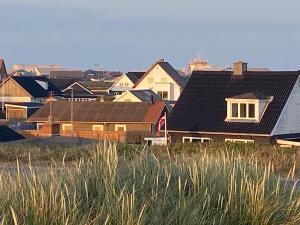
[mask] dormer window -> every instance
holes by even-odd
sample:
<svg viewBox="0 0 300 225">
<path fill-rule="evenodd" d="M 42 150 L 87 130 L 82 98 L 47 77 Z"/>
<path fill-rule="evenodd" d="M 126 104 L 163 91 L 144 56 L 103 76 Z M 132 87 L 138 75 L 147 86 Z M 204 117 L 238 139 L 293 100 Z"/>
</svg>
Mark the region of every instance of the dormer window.
<svg viewBox="0 0 300 225">
<path fill-rule="evenodd" d="M 262 94 L 258 93 L 248 93 L 240 95 L 231 97 L 225 99 L 227 103 L 227 116 L 225 120 L 225 121 L 232 122 L 259 122 L 263 115 L 268 105 L 272 100 L 272 97 L 267 97 Z"/>
</svg>

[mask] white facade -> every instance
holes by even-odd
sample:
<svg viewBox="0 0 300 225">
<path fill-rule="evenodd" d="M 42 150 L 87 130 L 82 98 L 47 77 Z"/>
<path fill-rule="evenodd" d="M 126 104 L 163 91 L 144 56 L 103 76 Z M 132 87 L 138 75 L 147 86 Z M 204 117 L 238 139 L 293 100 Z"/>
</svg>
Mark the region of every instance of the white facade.
<svg viewBox="0 0 300 225">
<path fill-rule="evenodd" d="M 142 102 L 142 101 L 130 92 L 126 91 L 126 92 L 121 95 L 121 96 L 114 100 L 114 102 Z"/>
<path fill-rule="evenodd" d="M 122 91 L 131 90 L 134 85 L 134 83 L 128 78 L 126 74 L 123 74 L 113 85 L 109 90 L 114 91 Z"/>
<path fill-rule="evenodd" d="M 148 72 L 146 76 L 136 85 L 135 89 L 150 89 L 154 92 L 161 96 L 161 92 L 167 92 L 168 94 L 167 98 L 165 100 L 173 101 L 177 101 L 181 93 L 182 89 L 175 81 L 160 65 L 156 65 L 150 72 Z"/>
<path fill-rule="evenodd" d="M 300 81 L 298 77 L 298 80 L 293 89 L 285 106 L 283 111 L 282 111 L 278 121 L 275 127 L 272 132 L 272 135 L 290 134 L 295 133 L 300 133 L 300 118 L 299 114 L 300 110 Z"/>
</svg>

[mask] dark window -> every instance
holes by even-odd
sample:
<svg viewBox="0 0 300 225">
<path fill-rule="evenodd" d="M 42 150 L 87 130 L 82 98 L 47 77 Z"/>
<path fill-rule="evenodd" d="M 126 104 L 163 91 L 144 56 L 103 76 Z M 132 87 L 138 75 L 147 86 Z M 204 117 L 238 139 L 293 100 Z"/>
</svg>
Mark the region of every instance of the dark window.
<svg viewBox="0 0 300 225">
<path fill-rule="evenodd" d="M 157 93 L 162 99 L 167 100 L 168 98 L 168 92 L 166 91 L 158 91 Z"/>
<path fill-rule="evenodd" d="M 240 117 L 242 118 L 246 118 L 247 116 L 246 110 L 247 106 L 248 105 L 243 103 L 241 104 L 240 105 Z"/>
<path fill-rule="evenodd" d="M 248 107 L 248 113 L 249 111 L 248 117 L 251 118 L 255 118 L 255 104 L 249 104 Z"/>
<path fill-rule="evenodd" d="M 237 103 L 233 103 L 232 106 L 232 117 L 233 117 L 237 118 L 238 116 L 238 104 Z"/>
</svg>

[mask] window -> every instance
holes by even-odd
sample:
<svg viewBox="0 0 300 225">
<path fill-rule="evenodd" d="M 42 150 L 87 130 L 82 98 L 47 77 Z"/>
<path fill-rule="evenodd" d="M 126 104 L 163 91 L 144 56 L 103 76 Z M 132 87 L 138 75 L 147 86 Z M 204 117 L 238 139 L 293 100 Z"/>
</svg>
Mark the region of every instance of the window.
<svg viewBox="0 0 300 225">
<path fill-rule="evenodd" d="M 104 129 L 103 125 L 92 125 L 92 130 L 95 131 L 103 131 L 104 130 L 103 127 Z"/>
<path fill-rule="evenodd" d="M 124 102 L 131 102 L 131 99 L 124 99 Z"/>
<path fill-rule="evenodd" d="M 147 79 L 148 83 L 154 83 L 154 78 L 152 77 L 148 77 Z"/>
<path fill-rule="evenodd" d="M 166 91 L 158 91 L 157 93 L 162 99 L 167 100 L 168 98 L 168 92 Z"/>
<path fill-rule="evenodd" d="M 255 118 L 255 104 L 248 104 L 248 117 L 251 118 Z"/>
<path fill-rule="evenodd" d="M 226 103 L 229 104 L 229 105 L 227 109 L 228 110 L 227 115 L 227 119 L 237 119 L 248 120 L 246 119 L 258 120 L 256 113 L 256 104 L 254 103 L 232 102 L 230 103 Z M 257 106 L 258 108 L 258 105 Z"/>
<path fill-rule="evenodd" d="M 208 143 L 212 142 L 212 139 L 211 138 L 195 137 L 183 137 L 183 143 Z"/>
<path fill-rule="evenodd" d="M 123 83 L 120 83 L 120 87 L 123 87 Z"/>
<path fill-rule="evenodd" d="M 72 129 L 72 124 L 62 124 L 62 130 L 65 131 L 71 131 Z"/>
<path fill-rule="evenodd" d="M 237 118 L 238 116 L 238 104 L 237 103 L 233 103 L 232 106 L 232 117 Z"/>
<path fill-rule="evenodd" d="M 167 78 L 161 78 L 161 83 L 167 83 Z"/>
<path fill-rule="evenodd" d="M 115 125 L 115 131 L 121 131 L 125 132 L 126 130 L 126 125 Z"/>
<path fill-rule="evenodd" d="M 225 142 L 234 143 L 238 143 L 247 144 L 252 143 L 253 145 L 254 141 L 255 140 L 245 139 L 225 139 Z"/>
</svg>

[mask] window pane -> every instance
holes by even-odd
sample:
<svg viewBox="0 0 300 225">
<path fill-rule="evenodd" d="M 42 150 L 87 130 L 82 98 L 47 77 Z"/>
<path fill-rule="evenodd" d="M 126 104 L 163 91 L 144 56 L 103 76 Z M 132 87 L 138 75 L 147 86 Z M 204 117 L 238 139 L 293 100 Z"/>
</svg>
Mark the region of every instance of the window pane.
<svg viewBox="0 0 300 225">
<path fill-rule="evenodd" d="M 255 104 L 249 104 L 248 106 L 249 118 L 255 118 Z"/>
<path fill-rule="evenodd" d="M 240 104 L 240 117 L 242 118 L 246 118 L 247 117 L 246 110 L 247 104 L 242 104 L 244 103 Z"/>
<path fill-rule="evenodd" d="M 232 117 L 233 117 L 237 118 L 238 116 L 238 104 L 237 103 L 233 103 L 232 106 Z"/>
</svg>

